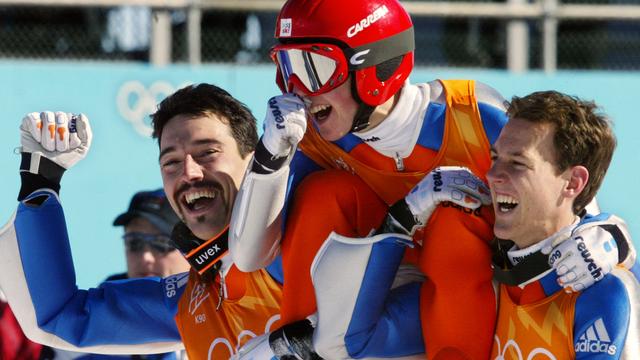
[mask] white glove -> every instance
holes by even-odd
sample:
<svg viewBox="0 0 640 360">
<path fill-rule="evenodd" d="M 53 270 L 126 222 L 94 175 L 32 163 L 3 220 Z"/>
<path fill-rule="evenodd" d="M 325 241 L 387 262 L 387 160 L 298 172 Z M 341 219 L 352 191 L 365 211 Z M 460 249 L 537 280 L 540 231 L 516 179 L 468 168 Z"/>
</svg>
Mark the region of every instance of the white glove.
<svg viewBox="0 0 640 360">
<path fill-rule="evenodd" d="M 65 169 L 69 168 L 86 156 L 92 142 L 92 134 L 88 119 L 84 114 L 75 115 L 62 112 L 55 113 L 49 111 L 40 113 L 35 112 L 27 114 L 23 119 L 20 127 L 21 137 L 21 153 L 31 153 L 32 157 L 38 158 L 42 156 L 54 162 Z M 37 172 L 37 168 L 30 171 Z"/>
<path fill-rule="evenodd" d="M 273 359 L 275 355 L 270 347 L 269 343 L 269 339 L 270 333 L 267 333 L 260 336 L 254 338 L 250 340 L 241 347 L 236 354 L 231 357 L 230 360 L 268 360 Z"/>
<path fill-rule="evenodd" d="M 554 268 L 558 276 L 558 283 L 568 292 L 584 290 L 589 287 L 612 271 L 619 261 L 619 255 L 616 241 L 613 234 L 601 227 L 602 223 L 589 222 L 579 224 L 572 232 L 571 238 L 556 244 L 551 244 L 541 249 L 542 253 L 549 254 L 549 265 Z"/>
<path fill-rule="evenodd" d="M 442 202 L 449 201 L 466 208 L 476 209 L 483 205 L 489 205 L 491 202 L 490 192 L 487 186 L 467 168 L 454 166 L 446 166 L 434 169 L 417 184 L 405 198 L 405 200 L 418 225 L 421 226 L 425 224 L 437 206 Z"/>
<path fill-rule="evenodd" d="M 270 152 L 273 157 L 278 158 L 287 157 L 293 152 L 304 135 L 307 124 L 305 105 L 302 99 L 298 96 L 294 94 L 285 94 L 273 97 L 268 102 L 268 107 L 264 123 L 264 133 L 262 137 L 262 141 L 266 149 Z"/>
</svg>

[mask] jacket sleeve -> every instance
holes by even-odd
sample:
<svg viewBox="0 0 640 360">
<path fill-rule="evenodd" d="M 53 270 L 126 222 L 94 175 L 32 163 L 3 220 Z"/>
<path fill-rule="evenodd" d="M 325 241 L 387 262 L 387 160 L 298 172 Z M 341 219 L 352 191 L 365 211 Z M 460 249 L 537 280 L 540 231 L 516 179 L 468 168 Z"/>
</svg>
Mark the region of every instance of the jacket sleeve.
<svg viewBox="0 0 640 360">
<path fill-rule="evenodd" d="M 280 243 L 286 217 L 287 201 L 298 183 L 310 172 L 318 168 L 316 164 L 298 150 L 290 164 L 270 174 L 262 174 L 254 173 L 249 169 L 244 178 L 235 201 L 230 222 L 229 241 L 229 247 L 232 258 L 236 266 L 242 271 L 248 272 L 257 270 L 265 267 L 272 263 L 280 251 Z"/>
<path fill-rule="evenodd" d="M 640 300 L 640 289 L 637 279 L 627 269 L 617 268 L 602 280 L 582 292 L 576 301 L 574 323 L 574 347 L 576 354 L 576 359 L 587 359 L 591 360 L 602 359 L 618 359 L 625 360 L 636 359 L 640 351 L 640 328 L 640 315 L 638 311 Z"/>
<path fill-rule="evenodd" d="M 74 268 L 63 211 L 56 194 L 49 190 L 38 190 L 26 197 L 20 204 L 11 221 L 0 230 L 0 284 L 25 334 L 33 341 L 60 349 L 99 353 L 121 354 L 132 353 L 154 353 L 171 351 L 183 348 L 174 319 L 182 287 L 186 282 L 187 274 L 176 275 L 165 279 L 149 278 L 105 282 L 100 287 L 84 290 L 77 288 Z"/>
</svg>

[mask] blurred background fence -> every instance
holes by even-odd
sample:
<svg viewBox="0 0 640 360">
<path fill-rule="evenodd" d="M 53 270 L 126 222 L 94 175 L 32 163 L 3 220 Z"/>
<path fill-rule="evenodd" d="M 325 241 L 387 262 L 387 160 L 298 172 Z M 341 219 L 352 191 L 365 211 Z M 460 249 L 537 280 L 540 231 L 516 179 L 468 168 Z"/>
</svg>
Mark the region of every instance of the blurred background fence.
<svg viewBox="0 0 640 360">
<path fill-rule="evenodd" d="M 248 64 L 268 62 L 268 49 L 272 46 L 276 14 L 283 0 L 4 0 L 0 0 L 0 58 L 27 59 L 72 59 L 120 61 L 124 60 L 145 61 L 158 65 L 173 63 L 233 63 Z M 415 0 L 402 2 L 412 14 L 416 30 L 416 66 L 427 66 L 506 69 L 517 73 L 531 69 L 542 69 L 548 72 L 563 69 L 640 70 L 640 2 L 636 0 L 488 0 L 446 1 Z"/>
</svg>

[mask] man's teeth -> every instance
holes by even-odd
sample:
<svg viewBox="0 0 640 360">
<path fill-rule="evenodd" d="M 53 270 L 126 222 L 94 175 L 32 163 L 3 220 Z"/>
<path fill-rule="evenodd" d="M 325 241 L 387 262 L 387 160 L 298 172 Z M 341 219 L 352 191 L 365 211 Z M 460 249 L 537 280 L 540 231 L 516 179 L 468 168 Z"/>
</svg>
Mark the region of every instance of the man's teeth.
<svg viewBox="0 0 640 360">
<path fill-rule="evenodd" d="M 197 200 L 201 198 L 215 198 L 215 193 L 211 190 L 201 190 L 191 193 L 187 193 L 185 196 L 185 200 L 187 204 L 191 204 Z"/>
<path fill-rule="evenodd" d="M 309 111 L 311 114 L 315 114 L 321 111 L 329 108 L 331 106 L 327 105 L 317 105 L 310 108 L 309 107 Z"/>
<path fill-rule="evenodd" d="M 496 195 L 496 202 L 501 213 L 502 212 L 507 212 L 515 208 L 518 204 L 518 200 L 510 196 L 506 195 L 502 195 L 498 194 L 500 195 Z"/>
<path fill-rule="evenodd" d="M 515 198 L 511 197 L 512 196 L 498 194 L 496 197 L 496 202 L 499 203 L 513 204 L 517 205 L 518 203 L 518 202 Z"/>
</svg>

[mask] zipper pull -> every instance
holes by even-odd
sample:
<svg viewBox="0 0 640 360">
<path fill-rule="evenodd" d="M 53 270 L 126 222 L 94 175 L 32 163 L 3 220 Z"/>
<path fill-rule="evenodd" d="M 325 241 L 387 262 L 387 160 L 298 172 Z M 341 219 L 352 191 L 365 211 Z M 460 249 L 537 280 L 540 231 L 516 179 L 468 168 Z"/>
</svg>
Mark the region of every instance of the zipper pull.
<svg viewBox="0 0 640 360">
<path fill-rule="evenodd" d="M 223 293 L 222 286 L 220 286 L 218 293 L 218 302 L 216 307 L 216 311 L 220 309 L 223 299 Z"/>
<path fill-rule="evenodd" d="M 218 274 L 220 281 L 218 292 L 218 303 L 216 307 L 216 311 L 219 310 L 222 304 L 223 299 L 224 295 L 223 287 L 224 285 L 224 279 L 221 273 Z"/>
<path fill-rule="evenodd" d="M 404 167 L 403 159 L 402 158 L 398 152 L 396 152 L 396 155 L 394 159 L 395 161 L 396 169 L 399 171 L 404 171 L 405 168 Z"/>
</svg>

